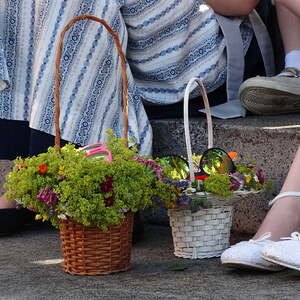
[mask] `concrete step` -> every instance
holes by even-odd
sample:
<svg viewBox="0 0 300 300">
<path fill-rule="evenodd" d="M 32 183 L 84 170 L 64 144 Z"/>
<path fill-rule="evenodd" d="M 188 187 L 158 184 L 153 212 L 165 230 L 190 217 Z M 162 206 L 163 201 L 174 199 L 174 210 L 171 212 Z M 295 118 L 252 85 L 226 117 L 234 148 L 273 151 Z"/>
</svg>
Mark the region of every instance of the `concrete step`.
<svg viewBox="0 0 300 300">
<path fill-rule="evenodd" d="M 213 119 L 214 137 L 214 145 L 228 151 L 236 151 L 242 154 L 246 158 L 251 158 L 265 170 L 267 178 L 273 181 L 274 185 L 271 194 L 260 194 L 246 198 L 235 205 L 235 211 L 233 223 L 233 230 L 247 233 L 251 233 L 255 232 L 265 215 L 268 208 L 267 203 L 274 195 L 278 193 L 290 166 L 300 141 L 300 114 L 292 114 L 294 115 L 271 116 L 250 116 L 246 118 L 227 120 Z M 171 154 L 184 155 L 186 152 L 185 147 L 183 121 L 180 119 L 158 120 L 152 121 L 154 140 L 153 150 L 155 156 Z M 206 120 L 204 117 L 197 119 L 191 119 L 190 124 L 192 143 L 192 148 L 194 153 L 202 153 L 207 147 L 207 135 Z M 152 221 L 154 220 L 159 223 L 168 223 L 168 218 L 164 209 L 159 212 L 153 213 L 147 213 L 146 217 Z M 2 192 L 2 183 L 4 182 L 5 174 L 11 169 L 11 163 L 8 161 L 0 160 L 0 192 Z"/>
<path fill-rule="evenodd" d="M 243 200 L 235 205 L 235 215 L 233 223 L 233 229 L 241 232 L 254 233 L 265 215 L 268 208 L 267 203 L 274 195 L 278 193 L 297 149 L 300 144 L 300 114 L 290 114 L 292 115 L 270 116 L 249 116 L 245 118 L 232 119 L 228 120 L 213 119 L 214 142 L 214 146 L 219 147 L 227 151 L 238 151 L 245 159 L 250 158 L 257 162 L 265 171 L 267 178 L 273 181 L 273 188 L 270 194 L 260 194 Z M 185 155 L 186 151 L 184 137 L 183 119 L 168 119 L 166 120 L 153 120 L 152 123 L 154 138 L 154 143 L 153 147 L 154 155 L 165 155 L 170 154 Z M 207 147 L 207 130 L 205 116 L 198 119 L 190 119 L 190 126 L 192 145 L 192 149 L 194 153 L 202 153 Z M 164 218 L 160 214 L 159 218 Z"/>
</svg>

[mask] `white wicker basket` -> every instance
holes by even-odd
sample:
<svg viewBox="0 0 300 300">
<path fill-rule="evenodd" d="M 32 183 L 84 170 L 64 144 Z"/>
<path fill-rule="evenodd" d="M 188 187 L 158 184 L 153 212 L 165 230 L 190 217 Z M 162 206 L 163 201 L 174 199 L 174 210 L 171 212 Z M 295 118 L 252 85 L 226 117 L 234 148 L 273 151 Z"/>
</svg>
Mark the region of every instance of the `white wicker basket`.
<svg viewBox="0 0 300 300">
<path fill-rule="evenodd" d="M 193 214 L 190 209 L 185 209 L 177 208 L 168 210 L 168 213 L 172 230 L 175 256 L 192 259 L 203 258 L 218 257 L 229 246 L 230 228 L 231 230 L 233 206 L 232 205 L 235 197 L 228 199 L 217 197 L 211 194 L 198 195 L 206 197 L 211 200 L 213 207 L 201 210 Z M 213 148 L 213 136 L 212 121 L 208 99 L 205 89 L 201 81 L 196 78 L 192 78 L 187 85 L 184 98 L 184 124 L 187 153 L 191 181 L 195 181 L 194 167 L 192 157 L 191 142 L 189 128 L 188 105 L 190 89 L 193 83 L 196 82 L 203 97 L 207 119 L 208 133 L 208 148 Z"/>
<path fill-rule="evenodd" d="M 170 224 L 172 228 L 172 232 L 174 248 L 174 255 L 183 258 L 193 259 L 219 257 L 224 250 L 229 247 L 230 227 L 231 229 L 233 206 L 220 206 L 201 210 L 195 213 L 191 213 L 191 210 L 187 209 L 169 209 L 168 213 L 170 220 Z"/>
</svg>

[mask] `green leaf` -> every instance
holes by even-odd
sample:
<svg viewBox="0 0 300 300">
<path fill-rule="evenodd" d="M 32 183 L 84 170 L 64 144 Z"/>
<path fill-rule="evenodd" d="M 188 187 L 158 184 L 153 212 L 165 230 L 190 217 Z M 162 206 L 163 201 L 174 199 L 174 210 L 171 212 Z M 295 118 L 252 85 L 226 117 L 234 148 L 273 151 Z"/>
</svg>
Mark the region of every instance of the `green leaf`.
<svg viewBox="0 0 300 300">
<path fill-rule="evenodd" d="M 187 267 L 183 265 L 179 264 L 176 264 L 174 265 L 169 268 L 173 271 L 183 271 L 187 269 Z"/>
</svg>

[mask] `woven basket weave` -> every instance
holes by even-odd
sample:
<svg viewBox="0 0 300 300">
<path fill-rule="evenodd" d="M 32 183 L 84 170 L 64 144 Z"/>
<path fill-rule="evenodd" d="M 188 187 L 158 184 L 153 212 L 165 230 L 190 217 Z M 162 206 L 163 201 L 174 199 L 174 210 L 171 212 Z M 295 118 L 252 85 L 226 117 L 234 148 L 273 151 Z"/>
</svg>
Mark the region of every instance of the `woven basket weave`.
<svg viewBox="0 0 300 300">
<path fill-rule="evenodd" d="M 196 259 L 216 257 L 220 256 L 225 249 L 229 247 L 229 241 L 232 218 L 233 206 L 222 206 L 220 207 L 215 207 L 201 210 L 195 213 L 191 213 L 191 210 L 187 209 L 169 209 L 168 213 L 172 230 L 174 249 L 174 255 L 179 257 L 191 259 Z"/>
<path fill-rule="evenodd" d="M 209 199 L 214 207 L 201 210 L 193 214 L 190 209 L 177 208 L 168 210 L 168 213 L 172 230 L 174 249 L 174 255 L 180 257 L 192 259 L 203 258 L 218 257 L 229 246 L 230 230 L 232 223 L 233 202 L 236 197 L 226 198 L 219 197 L 212 194 L 200 193 L 193 196 Z M 204 87 L 201 81 L 197 78 L 192 78 L 188 83 L 185 91 L 184 100 L 184 125 L 185 137 L 190 176 L 192 182 L 195 181 L 195 177 L 191 146 L 191 138 L 189 128 L 188 106 L 190 90 L 193 83 L 196 82 L 204 101 L 208 130 L 208 148 L 213 148 L 213 134 L 212 119 L 207 95 Z"/>
<path fill-rule="evenodd" d="M 128 270 L 131 266 L 130 263 L 132 240 L 133 214 L 128 213 L 124 221 L 121 226 L 111 226 L 107 232 L 102 231 L 96 227 L 86 227 L 71 220 L 65 220 L 61 221 L 60 233 L 62 250 L 64 257 L 64 270 L 70 274 L 85 275 L 93 275 L 106 274 Z M 74 23 L 87 19 L 95 21 L 102 24 L 114 39 L 116 48 L 120 58 L 121 73 L 122 79 L 122 89 L 123 101 L 122 105 L 124 130 L 123 134 L 125 139 L 128 140 L 128 82 L 126 74 L 126 59 L 118 36 L 110 27 L 105 20 L 89 15 L 80 15 L 70 20 L 63 30 L 60 35 L 55 63 L 55 87 L 54 91 L 55 109 L 55 149 L 60 152 L 61 148 L 60 113 L 60 109 L 59 92 L 61 84 L 61 73 L 60 66 L 62 54 L 64 36 Z"/>
<path fill-rule="evenodd" d="M 235 191 L 232 196 L 228 197 L 225 198 L 220 196 L 209 193 L 200 192 L 194 195 L 197 197 L 197 196 L 200 198 L 209 200 L 212 205 L 215 206 L 221 206 L 228 205 L 232 206 L 233 205 L 237 202 L 240 201 L 250 195 L 261 193 L 261 191 L 252 190 L 250 191 Z"/>
<path fill-rule="evenodd" d="M 130 262 L 132 245 L 133 213 L 128 213 L 120 226 L 111 226 L 108 231 L 105 232 L 96 227 L 87 227 L 71 220 L 62 220 L 60 224 L 60 233 L 62 250 L 64 258 L 64 271 L 74 275 L 101 275 L 124 271 L 125 271 L 131 268 Z"/>
</svg>

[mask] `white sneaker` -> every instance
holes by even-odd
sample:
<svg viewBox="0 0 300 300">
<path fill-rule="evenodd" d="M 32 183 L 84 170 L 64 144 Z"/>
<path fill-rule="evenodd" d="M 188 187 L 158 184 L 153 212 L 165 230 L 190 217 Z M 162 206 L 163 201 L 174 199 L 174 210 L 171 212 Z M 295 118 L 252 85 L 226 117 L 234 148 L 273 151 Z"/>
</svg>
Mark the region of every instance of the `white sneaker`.
<svg viewBox="0 0 300 300">
<path fill-rule="evenodd" d="M 243 241 L 234 245 L 228 249 L 223 252 L 221 256 L 221 260 L 222 264 L 228 267 L 235 268 L 257 269 L 262 270 L 275 271 L 279 271 L 285 268 L 284 267 L 268 261 L 261 258 L 261 252 L 264 247 L 276 243 L 268 239 L 271 237 L 271 233 L 265 233 L 262 237 L 256 240 Z"/>
<path fill-rule="evenodd" d="M 244 81 L 239 90 L 239 94 L 241 105 L 254 114 L 263 115 L 267 115 L 289 113 L 300 112 L 300 71 L 295 68 L 285 68 L 278 76 L 266 77 L 257 76 Z"/>
<path fill-rule="evenodd" d="M 285 238 L 281 238 L 286 241 L 279 241 L 275 243 L 265 246 L 262 251 L 262 258 L 269 262 L 275 263 L 279 265 L 294 269 L 300 271 L 300 232 L 295 232 L 291 234 L 291 237 Z"/>
</svg>

